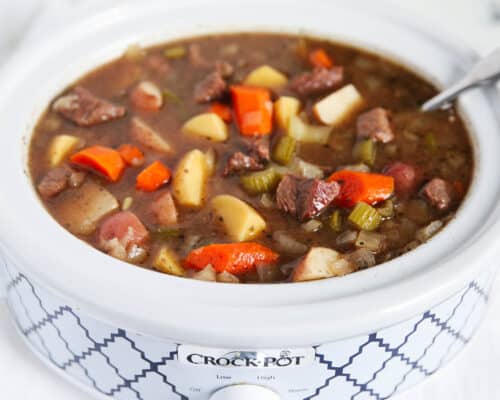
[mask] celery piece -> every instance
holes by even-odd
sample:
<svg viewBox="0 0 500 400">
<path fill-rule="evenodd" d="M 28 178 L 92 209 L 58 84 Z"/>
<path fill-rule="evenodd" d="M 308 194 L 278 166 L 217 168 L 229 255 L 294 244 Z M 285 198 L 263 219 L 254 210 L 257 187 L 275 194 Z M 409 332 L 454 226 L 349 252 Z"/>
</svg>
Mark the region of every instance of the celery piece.
<svg viewBox="0 0 500 400">
<path fill-rule="evenodd" d="M 289 164 L 293 157 L 295 151 L 296 145 L 296 141 L 293 137 L 289 136 L 282 136 L 274 148 L 273 153 L 273 159 L 277 162 L 283 165 Z"/>
<path fill-rule="evenodd" d="M 176 227 L 175 227 L 162 226 L 157 228 L 152 231 L 152 234 L 155 238 L 165 240 L 173 238 L 178 238 L 182 236 L 182 233 L 180 229 Z"/>
<path fill-rule="evenodd" d="M 376 209 L 367 204 L 363 202 L 358 202 L 349 215 L 348 220 L 360 229 L 370 231 L 377 229 L 382 219 L 381 215 L 377 211 Z"/>
<path fill-rule="evenodd" d="M 327 126 L 313 125 L 307 123 L 302 120 L 300 116 L 295 115 L 290 118 L 287 134 L 295 139 L 300 142 L 312 143 L 321 144 L 327 144 L 329 140 L 331 131 L 332 128 Z"/>
<path fill-rule="evenodd" d="M 164 52 L 164 56 L 169 59 L 178 59 L 183 58 L 186 54 L 187 52 L 185 47 L 183 46 L 177 46 L 166 49 Z"/>
<path fill-rule="evenodd" d="M 275 189 L 279 182 L 280 176 L 274 168 L 268 168 L 265 170 L 261 171 L 242 176 L 240 179 L 240 182 L 245 191 L 251 194 L 259 194 L 269 192 Z"/>
<path fill-rule="evenodd" d="M 353 149 L 353 156 L 356 160 L 365 164 L 369 166 L 373 166 L 375 162 L 376 156 L 376 145 L 371 139 L 367 139 L 356 143 Z"/>
<path fill-rule="evenodd" d="M 429 150 L 433 152 L 437 150 L 437 141 L 435 136 L 432 132 L 428 132 L 424 137 L 424 140 L 425 144 Z"/>
<path fill-rule="evenodd" d="M 335 232 L 341 232 L 342 228 L 342 218 L 339 210 L 335 210 L 331 216 L 329 220 L 329 225 L 331 229 Z"/>
<path fill-rule="evenodd" d="M 393 200 L 387 200 L 383 202 L 381 206 L 377 208 L 378 213 L 383 217 L 390 218 L 392 218 L 394 214 L 394 205 L 392 201 Z"/>
<path fill-rule="evenodd" d="M 180 104 L 181 102 L 180 98 L 172 91 L 168 89 L 164 88 L 162 92 L 165 100 L 175 104 Z"/>
</svg>

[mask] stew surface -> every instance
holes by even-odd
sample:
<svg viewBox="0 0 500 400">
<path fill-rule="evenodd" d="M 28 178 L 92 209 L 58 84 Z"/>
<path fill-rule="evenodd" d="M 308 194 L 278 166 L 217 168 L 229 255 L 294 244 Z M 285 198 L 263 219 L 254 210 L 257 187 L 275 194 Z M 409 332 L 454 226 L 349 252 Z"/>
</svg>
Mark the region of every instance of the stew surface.
<svg viewBox="0 0 500 400">
<path fill-rule="evenodd" d="M 452 218 L 467 191 L 473 171 L 472 150 L 465 127 L 453 108 L 424 114 L 418 107 L 437 90 L 413 73 L 392 62 L 357 49 L 309 37 L 258 33 L 219 35 L 193 38 L 146 49 L 132 45 L 121 58 L 90 72 L 54 100 L 37 125 L 30 147 L 30 168 L 33 181 L 46 208 L 59 223 L 81 239 L 100 250 L 125 261 L 173 275 L 220 282 L 298 282 L 344 275 L 394 258 L 428 240 Z"/>
</svg>

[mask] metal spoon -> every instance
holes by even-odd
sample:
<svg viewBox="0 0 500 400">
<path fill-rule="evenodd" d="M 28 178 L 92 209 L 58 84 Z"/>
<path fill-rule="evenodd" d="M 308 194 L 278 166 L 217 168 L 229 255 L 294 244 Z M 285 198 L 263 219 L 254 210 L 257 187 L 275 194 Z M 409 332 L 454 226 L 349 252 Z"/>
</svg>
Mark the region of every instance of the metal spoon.
<svg viewBox="0 0 500 400">
<path fill-rule="evenodd" d="M 489 84 L 499 79 L 500 79 L 500 47 L 492 53 L 478 61 L 466 75 L 456 83 L 451 86 L 426 102 L 421 107 L 424 112 L 437 109 L 450 102 L 460 95 L 462 92 L 475 87 Z"/>
</svg>

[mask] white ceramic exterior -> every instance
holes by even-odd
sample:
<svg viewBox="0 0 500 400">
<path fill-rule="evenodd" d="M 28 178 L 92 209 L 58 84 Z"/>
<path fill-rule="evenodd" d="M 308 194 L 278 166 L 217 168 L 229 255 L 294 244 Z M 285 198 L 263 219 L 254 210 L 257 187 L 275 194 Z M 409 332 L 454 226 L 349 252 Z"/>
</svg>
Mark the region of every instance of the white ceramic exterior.
<svg viewBox="0 0 500 400">
<path fill-rule="evenodd" d="M 498 235 L 500 178 L 498 120 L 493 108 L 499 104 L 492 90 L 478 90 L 462 96 L 461 110 L 472 132 L 477 161 L 472 189 L 456 218 L 434 240 L 391 262 L 342 278 L 299 284 L 277 285 L 228 285 L 185 280 L 136 268 L 107 256 L 83 244 L 58 225 L 43 209 L 25 172 L 27 143 L 34 123 L 52 97 L 87 70 L 119 55 L 132 42 L 148 44 L 203 32 L 267 30 L 294 32 L 301 30 L 374 50 L 403 63 L 442 86 L 453 81 L 474 61 L 475 55 L 447 36 L 433 34 L 434 27 L 418 25 L 378 2 L 313 0 L 294 2 L 281 0 L 244 2 L 195 0 L 174 4 L 156 3 L 147 7 L 123 6 L 79 24 L 41 48 L 30 48 L 4 69 L 0 83 L 0 148 L 9 149 L 0 160 L 0 181 L 5 183 L 0 200 L 0 250 L 7 264 L 8 303 L 20 332 L 41 357 L 77 383 L 118 399 L 207 399 L 217 388 L 234 383 L 254 383 L 272 388 L 284 399 L 383 399 L 414 383 L 441 367 L 468 341 L 482 315 L 498 254 L 494 239 Z M 220 367 L 188 364 L 189 354 L 225 359 L 228 352 L 235 363 L 251 363 L 244 367 Z"/>
<path fill-rule="evenodd" d="M 385 399 L 419 382 L 449 362 L 470 340 L 484 313 L 493 276 L 493 269 L 485 271 L 456 294 L 438 305 L 402 322 L 381 330 L 323 344 L 317 343 L 306 348 L 288 348 L 285 343 L 278 349 L 222 349 L 204 348 L 159 337 L 148 336 L 97 320 L 94 316 L 69 306 L 60 298 L 32 282 L 10 264 L 6 269 L 8 277 L 7 300 L 18 330 L 36 354 L 71 381 L 98 394 L 110 396 L 117 399 L 160 400 L 207 400 L 220 388 L 243 383 L 267 387 L 285 400 L 352 400 Z M 218 366 L 206 361 L 205 357 L 219 354 Z M 230 400 L 243 400 L 237 391 Z M 269 400 L 259 395 L 258 400 Z"/>
</svg>

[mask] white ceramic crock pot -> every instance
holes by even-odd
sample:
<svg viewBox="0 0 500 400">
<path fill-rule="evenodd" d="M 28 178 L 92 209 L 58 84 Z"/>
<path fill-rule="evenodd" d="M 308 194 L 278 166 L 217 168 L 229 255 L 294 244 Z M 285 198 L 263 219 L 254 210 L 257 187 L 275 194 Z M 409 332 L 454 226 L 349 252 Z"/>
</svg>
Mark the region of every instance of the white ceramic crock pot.
<svg viewBox="0 0 500 400">
<path fill-rule="evenodd" d="M 495 240 L 499 233 L 500 141 L 495 110 L 499 103 L 493 90 L 476 90 L 463 96 L 460 107 L 472 133 L 477 163 L 471 191 L 455 219 L 430 242 L 391 262 L 341 278 L 308 283 L 279 285 L 227 285 L 188 280 L 155 273 L 125 264 L 85 245 L 62 228 L 46 212 L 37 197 L 26 172 L 27 146 L 33 125 L 53 96 L 88 70 L 121 54 L 130 43 L 150 44 L 205 32 L 265 30 L 312 33 L 379 52 L 404 64 L 441 86 L 454 81 L 475 60 L 475 54 L 439 31 L 439 27 L 418 24 L 379 2 L 307 0 L 299 2 L 254 0 L 250 2 L 197 1 L 122 6 L 82 22 L 42 46 L 27 49 L 3 70 L 0 85 L 0 183 L 0 252 L 3 259 L 7 301 L 19 333 L 42 359 L 75 383 L 93 393 L 118 399 L 230 399 L 359 399 L 385 399 L 434 373 L 451 359 L 469 341 L 484 312 L 498 256 Z"/>
</svg>

